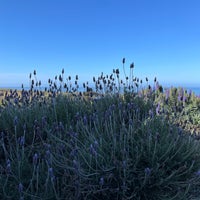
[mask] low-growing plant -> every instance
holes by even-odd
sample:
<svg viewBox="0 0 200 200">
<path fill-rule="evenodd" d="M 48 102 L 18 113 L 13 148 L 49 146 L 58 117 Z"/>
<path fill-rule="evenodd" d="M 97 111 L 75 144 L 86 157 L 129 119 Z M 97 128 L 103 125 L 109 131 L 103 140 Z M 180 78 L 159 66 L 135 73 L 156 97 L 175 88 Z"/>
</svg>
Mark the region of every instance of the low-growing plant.
<svg viewBox="0 0 200 200">
<path fill-rule="evenodd" d="M 0 199 L 113 199 L 146 199 L 150 200 L 177 199 L 190 199 L 198 197 L 200 184 L 200 143 L 176 120 L 187 120 L 184 114 L 199 106 L 199 99 L 185 93 L 180 89 L 171 89 L 165 92 L 155 79 L 155 87 L 149 86 L 147 77 L 147 88 L 140 87 L 141 81 L 133 75 L 134 64 L 130 64 L 130 74 L 128 78 L 125 71 L 125 59 L 122 59 L 125 81 L 119 77 L 120 70 L 116 68 L 110 76 L 102 74 L 97 78 L 93 77 L 95 88 L 90 88 L 87 82 L 83 84 L 84 91 L 79 91 L 78 76 L 75 77 L 74 87 L 72 83 L 72 79 L 69 75 L 65 83 L 64 70 L 54 81 L 49 79 L 49 88 L 41 90 L 41 82 L 37 80 L 36 71 L 30 77 L 30 89 L 26 90 L 22 87 L 21 92 L 11 90 L 4 95 L 0 111 L 0 145 Z M 198 108 L 194 114 L 190 114 L 192 118 L 191 124 L 198 126 Z"/>
</svg>

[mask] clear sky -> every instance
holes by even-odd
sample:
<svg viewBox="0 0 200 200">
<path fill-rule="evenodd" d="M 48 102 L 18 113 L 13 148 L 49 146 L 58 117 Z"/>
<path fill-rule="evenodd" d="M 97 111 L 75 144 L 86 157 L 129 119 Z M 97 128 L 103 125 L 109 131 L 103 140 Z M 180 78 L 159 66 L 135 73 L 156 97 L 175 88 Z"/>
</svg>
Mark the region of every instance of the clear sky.
<svg viewBox="0 0 200 200">
<path fill-rule="evenodd" d="M 134 75 L 143 79 L 148 76 L 152 81 L 156 75 L 161 84 L 185 85 L 200 86 L 200 0 L 0 0 L 0 87 L 11 86 L 21 86 L 21 82 L 28 86 L 29 80 L 29 73 L 35 69 L 37 72 L 37 78 L 41 80 L 43 85 L 47 83 L 48 78 L 53 78 L 61 73 L 62 68 L 64 68 L 66 77 L 69 75 L 75 76 L 77 73 L 82 81 L 87 80 L 92 83 L 92 77 L 100 75 L 101 73 L 110 74 L 113 68 L 119 68 L 122 72 L 122 57 L 126 58 L 127 74 L 128 72 L 130 63 L 135 62 Z"/>
</svg>

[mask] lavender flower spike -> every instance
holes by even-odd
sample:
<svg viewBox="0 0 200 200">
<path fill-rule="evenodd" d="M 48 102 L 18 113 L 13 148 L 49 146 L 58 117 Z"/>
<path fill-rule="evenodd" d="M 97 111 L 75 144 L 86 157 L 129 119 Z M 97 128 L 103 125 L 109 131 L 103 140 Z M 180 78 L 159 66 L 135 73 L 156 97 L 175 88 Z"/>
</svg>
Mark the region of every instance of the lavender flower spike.
<svg viewBox="0 0 200 200">
<path fill-rule="evenodd" d="M 104 179 L 105 178 L 101 177 L 99 183 L 101 186 L 104 185 Z"/>
<path fill-rule="evenodd" d="M 22 183 L 19 183 L 18 189 L 19 193 L 22 193 L 23 191 L 23 187 Z"/>
<path fill-rule="evenodd" d="M 36 152 L 33 157 L 33 165 L 35 166 L 37 164 L 38 158 L 38 154 Z"/>
<path fill-rule="evenodd" d="M 145 167 L 145 171 L 144 169 L 146 175 L 149 176 L 151 174 L 151 170 L 148 166 L 146 169 Z"/>
</svg>

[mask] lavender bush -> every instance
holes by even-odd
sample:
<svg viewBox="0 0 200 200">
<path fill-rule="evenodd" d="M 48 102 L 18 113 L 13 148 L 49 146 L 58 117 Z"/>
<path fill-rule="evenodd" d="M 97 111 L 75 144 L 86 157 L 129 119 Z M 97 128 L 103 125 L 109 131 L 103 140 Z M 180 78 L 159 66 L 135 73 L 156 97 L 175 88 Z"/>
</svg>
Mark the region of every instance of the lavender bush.
<svg viewBox="0 0 200 200">
<path fill-rule="evenodd" d="M 0 110 L 0 137 L 1 141 L 0 154 L 0 199 L 6 199 L 139 199 L 191 199 L 199 196 L 200 178 L 200 146 L 198 141 L 192 134 L 188 134 L 190 129 L 182 126 L 182 120 L 189 120 L 184 113 L 193 109 L 197 120 L 190 114 L 192 119 L 191 123 L 199 127 L 198 112 L 194 107 L 199 105 L 199 100 L 195 97 L 180 90 L 171 89 L 165 92 L 155 79 L 155 87 L 148 86 L 141 90 L 142 81 L 133 76 L 134 63 L 130 65 L 130 75 L 126 77 L 125 66 L 125 59 L 122 60 L 125 80 L 120 79 L 120 69 L 114 69 L 111 75 L 102 74 L 98 77 L 93 77 L 95 89 L 90 88 L 87 82 L 83 84 L 84 92 L 79 92 L 78 76 L 73 80 L 69 75 L 66 79 L 63 72 L 53 80 L 49 80 L 49 86 L 44 91 L 40 90 L 41 82 L 37 81 L 36 70 L 30 77 L 30 89 L 26 90 L 22 87 L 22 91 L 8 91 L 4 96 Z M 148 78 L 145 79 L 148 84 Z"/>
</svg>

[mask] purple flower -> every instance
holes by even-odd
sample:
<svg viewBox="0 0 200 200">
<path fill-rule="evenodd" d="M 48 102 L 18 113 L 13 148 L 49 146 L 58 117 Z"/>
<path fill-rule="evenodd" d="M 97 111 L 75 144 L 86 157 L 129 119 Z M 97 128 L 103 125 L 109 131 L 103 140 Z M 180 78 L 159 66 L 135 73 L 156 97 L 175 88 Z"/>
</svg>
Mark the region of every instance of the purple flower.
<svg viewBox="0 0 200 200">
<path fill-rule="evenodd" d="M 151 174 L 151 170 L 148 166 L 146 169 L 145 167 L 144 173 L 145 171 L 145 175 L 149 176 Z"/>
<path fill-rule="evenodd" d="M 51 154 L 50 150 L 47 150 L 46 153 L 46 157 L 49 158 Z"/>
<path fill-rule="evenodd" d="M 11 172 L 11 164 L 9 159 L 7 159 L 6 164 L 6 172 L 9 173 Z"/>
<path fill-rule="evenodd" d="M 154 81 L 156 82 L 156 91 L 159 90 L 159 82 Z"/>
<path fill-rule="evenodd" d="M 51 148 L 51 145 L 47 143 L 44 143 L 44 147 L 48 150 Z"/>
<path fill-rule="evenodd" d="M 83 124 L 86 125 L 87 125 L 87 119 L 86 115 L 84 115 L 83 120 Z"/>
<path fill-rule="evenodd" d="M 17 98 L 15 98 L 14 101 L 15 104 L 18 104 L 19 103 L 19 99 Z"/>
<path fill-rule="evenodd" d="M 22 136 L 18 138 L 18 142 L 20 146 L 24 146 L 25 142 L 25 138 L 26 137 Z"/>
<path fill-rule="evenodd" d="M 196 173 L 196 175 L 200 177 L 200 168 Z"/>
<path fill-rule="evenodd" d="M 129 119 L 129 125 L 132 126 L 133 124 L 133 120 L 131 119 Z"/>
<path fill-rule="evenodd" d="M 96 139 L 94 142 L 94 146 L 93 144 L 95 150 L 97 150 L 98 146 L 98 143 Z"/>
<path fill-rule="evenodd" d="M 179 93 L 178 98 L 179 103 L 180 102 L 182 98 L 182 97 Z"/>
<path fill-rule="evenodd" d="M 25 132 L 26 130 L 26 124 L 24 122 L 23 129 Z"/>
<path fill-rule="evenodd" d="M 91 155 L 96 156 L 97 154 L 97 153 L 92 143 L 90 146 L 90 151 Z"/>
<path fill-rule="evenodd" d="M 127 163 L 125 159 L 124 161 L 123 159 L 122 164 L 123 169 L 125 169 L 127 165 Z"/>
<path fill-rule="evenodd" d="M 23 191 L 23 187 L 22 183 L 19 183 L 18 188 L 19 193 L 22 193 Z"/>
<path fill-rule="evenodd" d="M 54 178 L 53 168 L 51 167 L 48 169 L 49 175 L 51 178 Z"/>
<path fill-rule="evenodd" d="M 104 185 L 104 179 L 105 178 L 101 177 L 99 183 L 101 186 Z"/>
<path fill-rule="evenodd" d="M 180 88 L 179 94 L 182 96 L 184 95 L 184 91 L 183 88 Z"/>
<path fill-rule="evenodd" d="M 80 115 L 78 111 L 75 115 L 75 120 L 78 121 L 79 121 L 80 117 Z"/>
<path fill-rule="evenodd" d="M 166 97 L 165 95 L 165 98 L 167 101 L 169 97 L 169 89 L 167 89 L 165 93 Z"/>
<path fill-rule="evenodd" d="M 187 98 L 184 94 L 183 98 L 183 102 L 186 102 Z"/>
<path fill-rule="evenodd" d="M 33 157 L 33 165 L 37 165 L 38 158 L 38 154 L 36 152 Z"/>
<path fill-rule="evenodd" d="M 79 164 L 78 163 L 74 158 L 73 162 L 73 166 L 76 172 L 77 170 L 78 172 L 79 166 Z"/>
<path fill-rule="evenodd" d="M 42 118 L 42 125 L 44 128 L 47 123 L 47 119 L 44 115 Z"/>
<path fill-rule="evenodd" d="M 5 138 L 4 137 L 4 132 L 2 131 L 0 135 L 1 135 L 1 139 Z"/>
<path fill-rule="evenodd" d="M 123 105 L 121 101 L 118 106 L 118 108 L 120 111 L 123 107 Z"/>
</svg>

